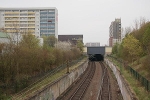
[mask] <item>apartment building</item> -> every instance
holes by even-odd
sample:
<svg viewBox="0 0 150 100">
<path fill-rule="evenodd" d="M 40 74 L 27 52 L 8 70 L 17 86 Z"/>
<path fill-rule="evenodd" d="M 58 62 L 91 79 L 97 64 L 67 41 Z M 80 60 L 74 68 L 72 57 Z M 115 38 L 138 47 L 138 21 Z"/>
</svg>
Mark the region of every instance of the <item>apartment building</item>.
<svg viewBox="0 0 150 100">
<path fill-rule="evenodd" d="M 12 33 L 23 34 L 30 33 L 36 36 L 37 37 L 46 36 L 50 36 L 52 35 L 58 38 L 58 12 L 57 8 L 53 7 L 41 7 L 37 8 L 0 8 L 0 28 L 4 28 L 6 32 L 12 34 Z"/>
<path fill-rule="evenodd" d="M 109 46 L 112 46 L 116 43 L 120 43 L 121 41 L 121 19 L 117 18 L 119 19 L 115 19 L 115 21 L 112 21 L 110 26 L 109 29 Z"/>
</svg>

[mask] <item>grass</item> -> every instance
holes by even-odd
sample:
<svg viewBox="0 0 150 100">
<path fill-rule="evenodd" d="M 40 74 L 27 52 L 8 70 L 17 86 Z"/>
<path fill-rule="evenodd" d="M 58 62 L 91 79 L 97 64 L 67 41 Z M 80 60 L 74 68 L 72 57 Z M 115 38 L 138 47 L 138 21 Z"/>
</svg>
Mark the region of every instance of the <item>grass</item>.
<svg viewBox="0 0 150 100">
<path fill-rule="evenodd" d="M 116 65 L 117 65 L 118 70 L 120 70 L 125 79 L 129 85 L 131 89 L 135 94 L 138 99 L 141 100 L 150 100 L 150 93 L 146 91 L 142 85 L 139 83 L 141 82 L 139 82 L 132 76 L 131 75 L 128 71 L 124 69 L 118 61 L 114 60 L 113 59 L 113 63 Z M 112 61 L 112 58 L 108 58 L 108 59 Z"/>
<path fill-rule="evenodd" d="M 62 70 L 53 75 L 51 75 L 47 77 L 43 80 L 40 82 L 36 84 L 28 90 L 22 93 L 20 94 L 22 95 L 17 95 L 12 98 L 16 100 L 21 100 L 27 96 L 30 96 L 38 90 L 38 91 L 42 89 L 49 84 L 56 80 L 65 75 L 67 70 L 66 69 L 66 68 Z M 80 65 L 85 61 L 86 61 L 86 58 L 82 59 L 81 61 L 70 67 L 69 66 L 69 71 L 71 71 L 76 68 Z"/>
</svg>

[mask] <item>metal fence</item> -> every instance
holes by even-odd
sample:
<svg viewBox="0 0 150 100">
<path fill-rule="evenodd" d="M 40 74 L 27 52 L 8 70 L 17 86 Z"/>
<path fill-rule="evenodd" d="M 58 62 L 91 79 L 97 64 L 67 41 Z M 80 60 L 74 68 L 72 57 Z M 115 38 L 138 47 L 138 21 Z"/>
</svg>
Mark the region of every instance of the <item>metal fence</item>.
<svg viewBox="0 0 150 100">
<path fill-rule="evenodd" d="M 137 80 L 142 84 L 140 85 L 144 86 L 147 91 L 150 91 L 150 81 L 146 79 L 146 78 L 139 74 L 139 73 L 129 66 L 128 65 L 131 75 L 133 75 L 134 76 L 136 80 Z"/>
<path fill-rule="evenodd" d="M 150 81 L 144 77 L 132 68 L 130 66 L 126 66 L 126 68 L 124 69 L 126 69 L 130 72 L 133 77 L 135 77 L 135 79 L 141 83 L 141 84 L 146 90 L 147 91 L 149 92 L 150 90 Z M 108 56 L 118 61 L 119 63 L 124 64 L 126 63 L 124 61 L 112 56 Z"/>
</svg>

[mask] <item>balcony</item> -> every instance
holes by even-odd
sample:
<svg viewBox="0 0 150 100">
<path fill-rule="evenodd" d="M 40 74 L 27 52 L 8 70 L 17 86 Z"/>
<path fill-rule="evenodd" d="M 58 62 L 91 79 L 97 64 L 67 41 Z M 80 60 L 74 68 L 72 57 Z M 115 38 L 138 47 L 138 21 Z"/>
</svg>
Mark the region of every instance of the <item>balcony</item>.
<svg viewBox="0 0 150 100">
<path fill-rule="evenodd" d="M 19 32 L 19 30 L 6 30 L 6 32 L 10 33 Z"/>
<path fill-rule="evenodd" d="M 34 31 L 35 33 L 35 30 L 31 30 L 29 29 L 28 31 L 33 33 Z"/>
<path fill-rule="evenodd" d="M 28 21 L 35 21 L 34 17 L 33 19 L 28 19 Z"/>
<path fill-rule="evenodd" d="M 35 14 L 35 12 L 28 12 L 28 14 Z"/>
<path fill-rule="evenodd" d="M 14 12 L 10 11 L 12 12 L 5 12 L 5 14 L 19 14 L 21 12 Z"/>
<path fill-rule="evenodd" d="M 15 15 L 11 14 L 9 15 L 5 15 L 4 18 L 8 18 L 15 17 L 20 17 L 19 13 L 18 16 L 16 13 Z"/>
</svg>

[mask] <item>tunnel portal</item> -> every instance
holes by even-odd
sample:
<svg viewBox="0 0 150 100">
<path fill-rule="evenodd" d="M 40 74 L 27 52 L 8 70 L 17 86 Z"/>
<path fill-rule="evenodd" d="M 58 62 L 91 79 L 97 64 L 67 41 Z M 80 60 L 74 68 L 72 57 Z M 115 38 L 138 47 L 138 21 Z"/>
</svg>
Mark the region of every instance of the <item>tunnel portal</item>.
<svg viewBox="0 0 150 100">
<path fill-rule="evenodd" d="M 89 55 L 89 60 L 92 61 L 103 61 L 104 60 L 104 56 L 100 54 L 96 54 L 92 55 Z"/>
<path fill-rule="evenodd" d="M 87 53 L 89 57 L 89 60 L 92 61 L 104 61 L 105 49 L 105 47 L 101 46 L 103 47 L 87 47 Z"/>
</svg>

